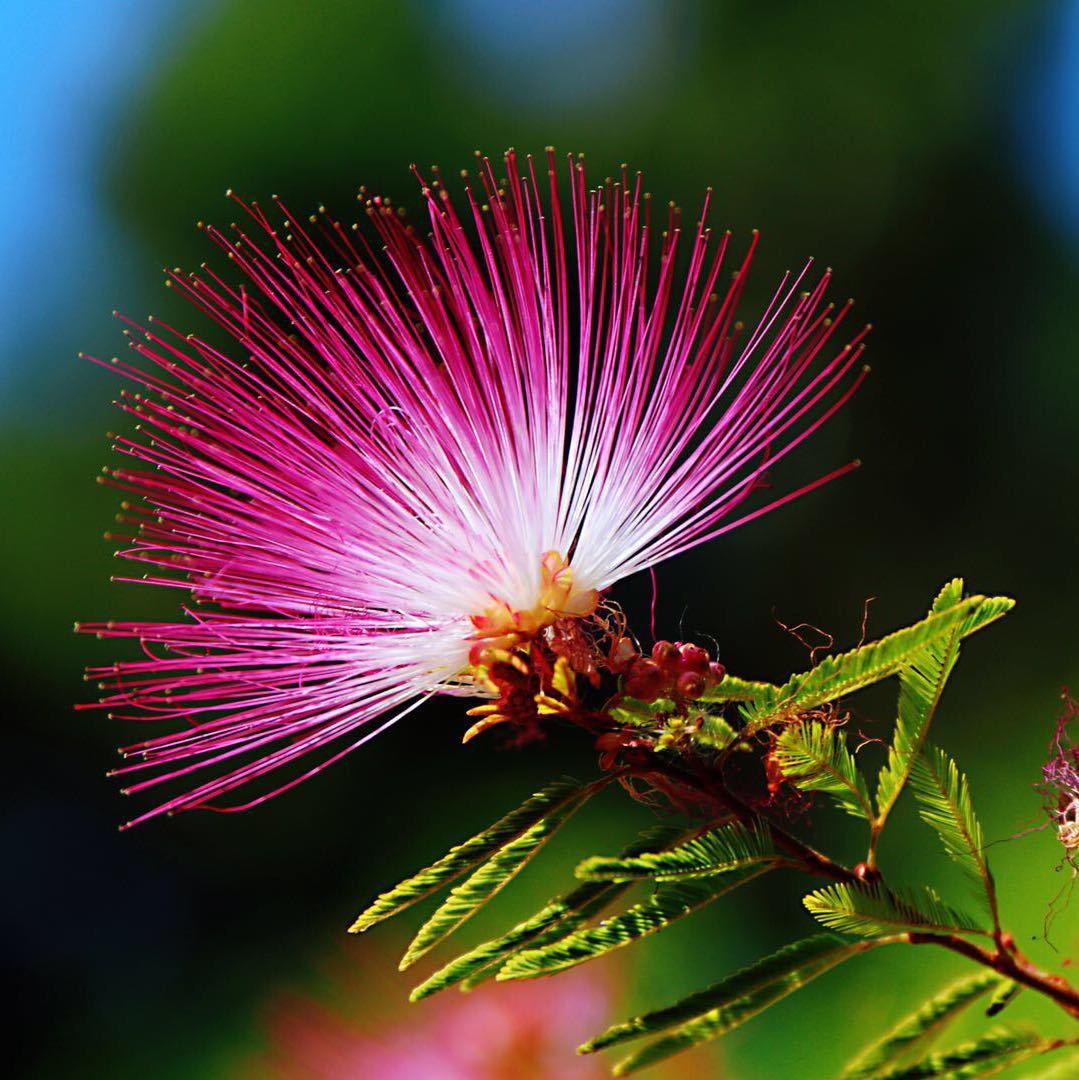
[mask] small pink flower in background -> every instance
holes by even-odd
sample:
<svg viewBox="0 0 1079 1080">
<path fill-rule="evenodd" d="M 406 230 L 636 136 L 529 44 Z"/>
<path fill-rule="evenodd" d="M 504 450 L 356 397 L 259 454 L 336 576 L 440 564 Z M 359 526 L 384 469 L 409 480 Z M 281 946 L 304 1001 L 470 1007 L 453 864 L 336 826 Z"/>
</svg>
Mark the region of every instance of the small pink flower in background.
<svg viewBox="0 0 1079 1080">
<path fill-rule="evenodd" d="M 328 994 L 317 998 L 290 991 L 273 997 L 266 1013 L 265 1028 L 269 1049 L 240 1074 L 300 1080 L 552 1080 L 609 1076 L 610 1063 L 597 1055 L 578 1056 L 573 1048 L 606 1027 L 617 998 L 611 981 L 592 969 L 563 974 L 556 983 L 546 980 L 478 988 L 466 994 L 448 993 L 417 1007 L 406 1004 L 399 986 L 372 987 L 373 974 L 387 966 L 369 962 L 360 969 L 340 958 L 339 970 L 330 973 Z M 657 1080 L 691 1077 L 701 1064 L 699 1055 L 653 1070 Z"/>
<path fill-rule="evenodd" d="M 685 231 L 673 206 L 656 222 L 640 176 L 627 174 L 589 191 L 580 159 L 570 158 L 567 204 L 560 195 L 553 152 L 541 163 L 510 154 L 500 179 L 485 158 L 456 208 L 437 173 L 422 181 L 429 219 L 422 229 L 409 226 L 387 199 L 365 199 L 376 241 L 321 214 L 302 222 L 276 201 L 269 213 L 253 203 L 231 235 L 205 228 L 238 270 L 236 282 L 208 269 L 170 281 L 232 339 L 225 348 L 155 321 L 128 331 L 142 364 L 111 363 L 139 388 L 118 403 L 140 423 L 114 443 L 131 464 L 108 471 L 104 481 L 132 494 L 124 515 L 136 529 L 117 554 L 146 571 L 128 578 L 175 590 L 187 599 L 178 621 L 84 623 L 85 631 L 139 641 L 143 657 L 90 670 L 105 690 L 100 704 L 121 718 L 167 722 L 171 728 L 126 748 L 129 793 L 175 781 L 184 788 L 133 820 L 189 808 L 243 809 L 286 789 L 366 742 L 437 693 L 474 693 L 487 651 L 527 642 L 561 619 L 589 619 L 612 584 L 738 526 L 853 467 L 854 462 L 796 491 L 744 506 L 768 470 L 846 403 L 862 378 L 862 331 L 840 349 L 831 340 L 849 312 L 825 302 L 830 275 L 786 274 L 752 330 L 735 319 L 757 238 L 732 265 L 728 237 L 707 227 L 709 195 L 698 219 Z M 223 804 L 235 790 L 271 772 L 270 789 Z"/>
<path fill-rule="evenodd" d="M 465 996 L 455 995 L 387 1023 L 347 1019 L 316 1002 L 293 998 L 279 1002 L 273 1012 L 271 1035 L 274 1047 L 269 1056 L 269 1069 L 281 1077 L 309 1077 L 324 1080 L 354 1080 L 361 1077 L 413 1080 L 547 1080 L 562 1077 L 604 1077 L 610 1068 L 599 1059 L 578 1057 L 573 1048 L 604 1026 L 610 998 L 596 978 L 575 979 L 564 988 L 540 983 L 515 988 L 509 993 L 480 989 Z"/>
</svg>

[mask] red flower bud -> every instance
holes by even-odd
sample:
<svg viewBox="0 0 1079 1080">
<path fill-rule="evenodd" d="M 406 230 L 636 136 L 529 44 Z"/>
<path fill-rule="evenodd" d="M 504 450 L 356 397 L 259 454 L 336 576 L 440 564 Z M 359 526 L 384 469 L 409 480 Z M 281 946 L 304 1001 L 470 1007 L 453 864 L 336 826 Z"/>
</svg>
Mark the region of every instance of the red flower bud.
<svg viewBox="0 0 1079 1080">
<path fill-rule="evenodd" d="M 641 658 L 633 663 L 623 684 L 624 694 L 650 704 L 660 697 L 666 684 L 666 677 L 655 662 Z"/>
<path fill-rule="evenodd" d="M 681 658 L 681 653 L 676 645 L 668 641 L 660 640 L 655 643 L 652 650 L 652 658 L 666 673 L 673 673 L 677 668 Z"/>
<path fill-rule="evenodd" d="M 693 671 L 682 672 L 677 681 L 677 691 L 683 698 L 694 699 L 700 697 L 706 688 L 705 679 L 700 673 Z"/>
<path fill-rule="evenodd" d="M 708 651 L 697 645 L 689 643 L 681 646 L 680 653 L 680 666 L 683 671 L 695 672 L 702 675 L 707 672 L 710 659 Z"/>
<path fill-rule="evenodd" d="M 724 665 L 718 662 L 711 662 L 708 667 L 708 676 L 712 684 L 717 684 L 726 676 L 726 670 Z"/>
</svg>

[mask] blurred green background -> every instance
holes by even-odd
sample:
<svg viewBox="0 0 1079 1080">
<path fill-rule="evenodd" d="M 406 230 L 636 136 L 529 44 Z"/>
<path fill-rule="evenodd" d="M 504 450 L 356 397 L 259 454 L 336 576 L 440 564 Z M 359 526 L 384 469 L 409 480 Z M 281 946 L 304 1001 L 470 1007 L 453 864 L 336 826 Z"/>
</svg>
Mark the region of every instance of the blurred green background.
<svg viewBox="0 0 1079 1080">
<path fill-rule="evenodd" d="M 837 268 L 837 285 L 874 324 L 871 379 L 852 407 L 775 479 L 786 487 L 857 454 L 866 464 L 856 475 L 659 570 L 659 634 L 712 633 L 732 671 L 776 678 L 805 663 L 804 654 L 774 623 L 809 620 L 853 645 L 868 596 L 874 633 L 915 620 L 947 577 L 1018 598 L 1016 613 L 968 646 L 935 734 L 968 768 L 988 836 L 1003 840 L 1039 821 L 1035 784 L 1063 683 L 1079 684 L 1076 411 L 1079 392 L 1079 4 L 960 2 L 948 4 L 607 0 L 368 2 L 8 1 L 0 105 L 4 135 L 0 385 L 4 588 L 0 604 L 7 697 L 3 918 L 14 975 L 18 1069 L 37 1076 L 244 1076 L 274 1038 L 266 1003 L 283 987 L 320 994 L 325 957 L 341 952 L 402 1016 L 411 979 L 392 973 L 393 932 L 374 945 L 342 938 L 358 905 L 563 770 L 592 771 L 591 751 L 571 738 L 519 755 L 457 745 L 462 725 L 454 702 L 434 705 L 318 779 L 247 815 L 188 815 L 117 835 L 127 809 L 104 773 L 131 730 L 70 706 L 89 697 L 80 668 L 112 655 L 112 646 L 74 638 L 71 621 L 168 611 L 163 599 L 108 583 L 114 493 L 95 485 L 118 383 L 74 354 L 112 355 L 122 343 L 111 308 L 203 325 L 160 286 L 162 265 L 195 263 L 207 255 L 194 220 L 229 221 L 226 186 L 256 198 L 280 192 L 297 212 L 322 202 L 350 222 L 358 184 L 417 204 L 409 163 L 467 166 L 473 149 L 586 150 L 594 180 L 624 160 L 645 171 L 651 190 L 690 206 L 713 184 L 718 224 L 764 232 L 755 293 L 809 253 Z M 963 969 L 958 958 L 885 952 L 826 978 L 692 1060 L 693 1075 L 822 1077 L 916 999 Z M 798 901 L 805 883 L 793 879 L 739 894 L 620 957 L 610 1015 L 665 1002 L 812 928 Z M 1046 907 L 1062 883 L 1054 837 L 1043 832 L 992 849 L 1007 921 L 1040 963 L 1060 965 L 1079 940 L 1079 901 L 1056 921 L 1052 949 L 1040 940 Z M 642 813 L 611 793 L 505 896 L 498 922 L 558 892 L 578 855 L 616 849 Z M 935 839 L 913 827 L 883 852 L 892 865 L 952 884 Z M 857 837 L 821 808 L 807 824 L 856 859 Z M 892 690 L 858 703 L 862 730 L 886 733 Z M 616 595 L 639 616 L 649 602 L 648 582 L 630 581 Z M 1021 997 L 1014 1011 L 1062 1031 L 1055 1011 Z"/>
</svg>

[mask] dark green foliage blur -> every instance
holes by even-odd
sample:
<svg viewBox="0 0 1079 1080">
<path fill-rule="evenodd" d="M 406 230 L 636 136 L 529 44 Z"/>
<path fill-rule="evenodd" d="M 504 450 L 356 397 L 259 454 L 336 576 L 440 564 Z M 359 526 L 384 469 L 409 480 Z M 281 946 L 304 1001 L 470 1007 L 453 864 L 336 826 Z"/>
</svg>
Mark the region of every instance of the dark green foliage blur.
<svg viewBox="0 0 1079 1080">
<path fill-rule="evenodd" d="M 76 234 L 54 255 L 56 285 L 33 298 L 44 312 L 6 357 L 0 440 L 5 580 L 2 628 L 8 707 L 5 924 L 16 977 L 20 1067 L 33 1076 L 237 1076 L 268 1041 L 264 1001 L 280 985 L 318 990 L 318 959 L 339 949 L 392 969 L 395 941 L 377 956 L 344 933 L 367 900 L 559 774 L 594 775 L 593 752 L 576 736 L 508 754 L 479 739 L 462 749 L 461 703 L 438 701 L 321 777 L 246 815 L 191 814 L 118 835 L 127 808 L 104 773 L 139 730 L 70 706 L 93 698 L 81 667 L 112 659 L 116 644 L 74 638 L 71 621 L 169 613 L 171 600 L 107 581 L 115 565 L 104 539 L 120 496 L 93 482 L 108 457 L 106 431 L 125 421 L 110 405 L 119 381 L 72 356 L 79 349 L 107 357 L 124 346 L 110 308 L 207 328 L 160 285 L 160 268 L 214 256 L 193 223 L 232 219 L 226 186 L 254 199 L 279 193 L 297 214 L 324 205 L 351 223 L 359 184 L 419 209 L 410 164 L 469 167 L 473 150 L 584 150 L 594 181 L 626 161 L 657 195 L 693 210 L 711 184 L 717 225 L 764 232 L 751 303 L 787 267 L 815 254 L 872 323 L 872 376 L 852 406 L 775 476 L 787 488 L 858 455 L 859 472 L 659 570 L 658 635 L 714 635 L 727 668 L 745 677 L 778 678 L 805 665 L 805 650 L 776 624 L 812 622 L 847 648 L 858 641 L 867 597 L 870 636 L 919 619 L 940 582 L 961 573 L 972 591 L 1016 597 L 1016 612 L 968 644 L 933 735 L 967 769 L 987 839 L 1004 840 L 1040 822 L 1035 783 L 1064 683 L 1079 684 L 1076 409 L 1079 404 L 1079 235 L 1041 195 L 1031 135 L 1046 121 L 1038 82 L 1054 56 L 1064 4 L 995 2 L 895 5 L 834 2 L 525 3 L 208 1 L 193 5 L 103 6 L 122 57 L 134 22 L 157 19 L 149 53 L 94 130 L 93 175 L 86 188 L 111 240 L 88 250 Z M 880 1030 L 963 970 L 948 958 L 883 950 L 816 983 L 696 1059 L 741 1079 L 826 1076 Z M 813 929 L 794 880 L 759 882 L 626 955 L 612 1021 L 705 984 Z M 1040 937 L 1048 903 L 1064 881 L 1054 837 L 1043 831 L 990 849 L 1006 919 L 1037 963 L 1061 959 Z M 541 873 L 529 868 L 503 899 L 511 916 L 536 910 L 582 855 L 615 848 L 649 816 L 610 790 L 560 834 Z M 920 843 L 885 853 L 914 874 L 953 883 L 955 873 L 938 847 L 912 828 Z M 894 699 L 866 694 L 854 723 L 870 738 L 887 735 Z M 648 576 L 617 589 L 640 634 L 648 635 Z M 1055 921 L 1051 941 L 1065 955 L 1079 945 L 1079 900 Z M 422 1025 L 425 1005 L 405 1006 L 412 973 L 392 980 L 410 1022 Z M 1056 1018 L 1022 994 L 1014 1015 Z"/>
</svg>

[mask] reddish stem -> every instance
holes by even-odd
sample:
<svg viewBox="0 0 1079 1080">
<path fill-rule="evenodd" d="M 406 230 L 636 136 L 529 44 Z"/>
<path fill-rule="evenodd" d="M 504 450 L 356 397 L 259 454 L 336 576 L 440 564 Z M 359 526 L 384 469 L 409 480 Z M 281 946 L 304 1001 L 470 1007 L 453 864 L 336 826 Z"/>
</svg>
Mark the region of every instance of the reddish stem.
<svg viewBox="0 0 1079 1080">
<path fill-rule="evenodd" d="M 1000 937 L 1004 947 L 991 951 L 955 935 L 913 934 L 907 935 L 912 944 L 934 944 L 957 953 L 985 966 L 1014 981 L 1039 992 L 1053 1000 L 1074 1018 L 1079 1019 L 1079 992 L 1062 977 L 1039 969 L 1019 953 L 1010 934 L 1005 933 Z"/>
</svg>

